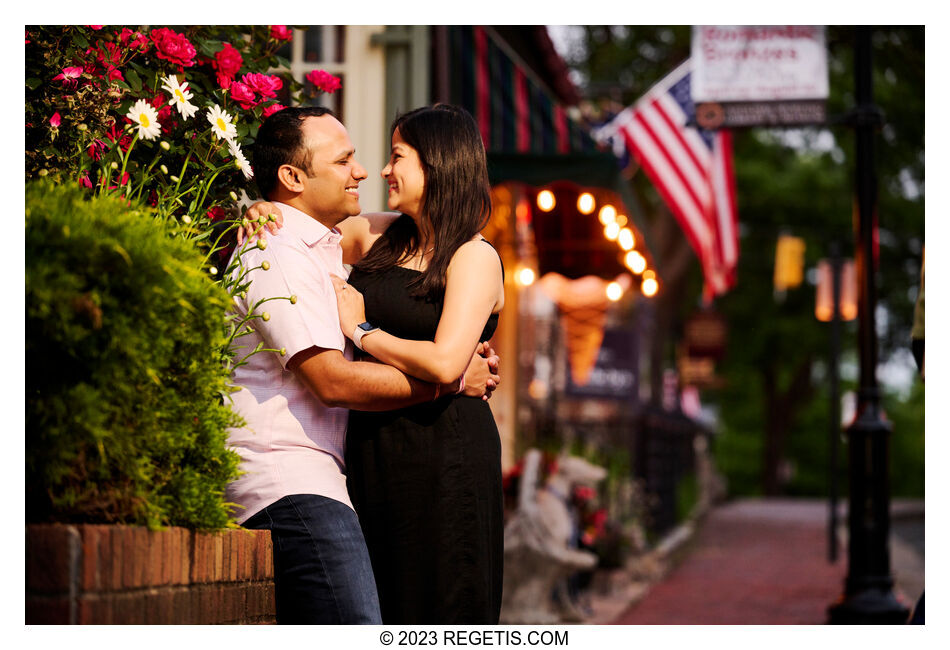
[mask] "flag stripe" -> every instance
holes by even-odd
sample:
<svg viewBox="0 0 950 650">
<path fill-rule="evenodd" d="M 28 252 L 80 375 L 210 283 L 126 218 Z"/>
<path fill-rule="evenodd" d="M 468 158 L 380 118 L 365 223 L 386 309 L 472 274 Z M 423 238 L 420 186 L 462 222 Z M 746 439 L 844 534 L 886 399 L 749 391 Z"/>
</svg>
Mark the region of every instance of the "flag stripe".
<svg viewBox="0 0 950 650">
<path fill-rule="evenodd" d="M 687 61 L 658 83 L 633 105 L 623 110 L 613 120 L 596 131 L 594 136 L 603 141 L 613 141 L 614 148 L 624 145 L 645 172 L 680 225 L 699 259 L 705 278 L 707 295 L 721 294 L 734 285 L 739 252 L 734 172 L 732 164 L 732 138 L 728 131 L 704 132 L 689 126 L 694 108 L 689 92 L 690 65 Z"/>
</svg>

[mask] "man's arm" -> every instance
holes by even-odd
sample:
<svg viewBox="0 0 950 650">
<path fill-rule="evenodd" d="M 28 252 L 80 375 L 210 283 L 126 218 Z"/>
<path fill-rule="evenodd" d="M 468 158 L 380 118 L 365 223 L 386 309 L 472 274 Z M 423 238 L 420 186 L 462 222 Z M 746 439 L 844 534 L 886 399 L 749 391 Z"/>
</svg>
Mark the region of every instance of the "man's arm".
<svg viewBox="0 0 950 650">
<path fill-rule="evenodd" d="M 377 363 L 347 360 L 339 350 L 312 347 L 297 354 L 288 362 L 287 367 L 304 383 L 314 396 L 327 406 L 367 411 L 381 411 L 395 409 L 433 400 L 440 395 L 457 389 L 457 385 L 438 386 L 415 379 L 390 366 Z"/>
</svg>

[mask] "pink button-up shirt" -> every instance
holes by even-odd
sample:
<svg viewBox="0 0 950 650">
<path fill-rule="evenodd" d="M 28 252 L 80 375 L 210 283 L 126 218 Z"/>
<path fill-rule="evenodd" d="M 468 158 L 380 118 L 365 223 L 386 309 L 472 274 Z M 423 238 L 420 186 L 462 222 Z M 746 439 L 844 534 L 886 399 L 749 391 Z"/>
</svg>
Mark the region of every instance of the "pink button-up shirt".
<svg viewBox="0 0 950 650">
<path fill-rule="evenodd" d="M 319 494 L 352 506 L 346 491 L 343 455 L 348 409 L 325 407 L 286 366 L 294 355 L 313 346 L 342 351 L 347 359 L 352 358 L 351 345 L 340 330 L 336 300 L 329 273 L 348 278 L 348 272 L 343 265 L 339 230 L 327 228 L 304 213 L 284 204 L 279 204 L 285 223 L 276 235 L 268 235 L 266 249 L 250 248 L 241 256 L 244 268 L 259 267 L 266 260 L 269 270 L 258 268 L 250 272 L 246 298 L 235 297 L 234 311 L 243 318 L 260 299 L 275 298 L 260 305 L 255 313 L 268 312 L 269 320 L 255 319 L 249 323 L 254 332 L 237 339 L 238 359 L 261 343 L 267 348 L 286 352 L 258 352 L 250 357 L 247 364 L 234 369 L 233 382 L 242 389 L 232 394 L 233 410 L 245 419 L 246 426 L 229 430 L 229 444 L 241 457 L 242 476 L 227 487 L 226 499 L 243 507 L 235 516 L 241 523 L 263 508 L 285 496 L 295 494 Z M 284 299 L 295 295 L 295 301 Z"/>
</svg>

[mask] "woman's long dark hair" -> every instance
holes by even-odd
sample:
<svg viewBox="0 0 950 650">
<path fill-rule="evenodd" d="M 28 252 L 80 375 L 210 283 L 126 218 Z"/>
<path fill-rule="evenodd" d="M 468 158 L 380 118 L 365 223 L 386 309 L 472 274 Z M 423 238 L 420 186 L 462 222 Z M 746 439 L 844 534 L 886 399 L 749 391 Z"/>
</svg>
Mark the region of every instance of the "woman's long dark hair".
<svg viewBox="0 0 950 650">
<path fill-rule="evenodd" d="M 485 150 L 475 120 L 463 109 L 452 105 L 439 104 L 432 106 L 419 108 L 397 117 L 391 127 L 391 136 L 398 127 L 402 139 L 419 154 L 425 181 L 420 215 L 432 237 L 431 241 L 424 239 L 411 218 L 405 214 L 396 219 L 355 268 L 369 272 L 383 270 L 409 259 L 415 251 L 435 250 L 427 269 L 409 285 L 411 295 L 435 298 L 444 293 L 447 268 L 456 250 L 484 228 L 492 211 Z"/>
</svg>

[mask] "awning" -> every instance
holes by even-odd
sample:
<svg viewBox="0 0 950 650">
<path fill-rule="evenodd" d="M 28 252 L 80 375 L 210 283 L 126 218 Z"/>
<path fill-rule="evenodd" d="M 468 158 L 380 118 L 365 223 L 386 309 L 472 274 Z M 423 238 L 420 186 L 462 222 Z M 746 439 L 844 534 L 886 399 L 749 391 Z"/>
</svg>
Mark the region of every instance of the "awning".
<svg viewBox="0 0 950 650">
<path fill-rule="evenodd" d="M 638 205 L 613 153 L 600 148 L 583 125 L 577 123 L 537 77 L 490 27 L 455 25 L 446 28 L 452 75 L 449 81 L 450 101 L 465 108 L 476 118 L 486 147 L 490 180 L 492 184 L 515 180 L 538 188 L 559 181 L 567 181 L 582 186 L 607 189 L 620 195 L 630 219 L 645 238 L 650 237 Z M 647 240 L 647 247 L 654 250 Z"/>
</svg>

